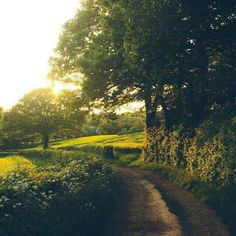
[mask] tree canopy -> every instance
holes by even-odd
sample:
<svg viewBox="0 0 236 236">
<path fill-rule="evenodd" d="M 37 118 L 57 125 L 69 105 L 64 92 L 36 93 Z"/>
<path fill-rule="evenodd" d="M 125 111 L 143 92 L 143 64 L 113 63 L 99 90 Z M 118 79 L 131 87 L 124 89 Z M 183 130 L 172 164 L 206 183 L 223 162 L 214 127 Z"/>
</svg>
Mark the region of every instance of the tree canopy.
<svg viewBox="0 0 236 236">
<path fill-rule="evenodd" d="M 213 111 L 229 106 L 235 111 L 236 91 L 236 37 L 234 33 L 236 25 L 236 2 L 232 0 L 226 2 L 222 0 L 202 0 L 198 1 L 180 0 L 169 1 L 165 0 L 143 0 L 139 1 L 133 0 L 87 0 L 72 20 L 65 24 L 54 55 L 50 60 L 51 70 L 49 77 L 53 80 L 58 80 L 80 82 L 84 94 L 90 101 L 110 107 L 134 101 L 141 101 L 145 103 L 147 140 L 152 140 L 153 131 L 162 128 L 166 134 L 180 127 L 184 127 L 192 134 L 206 116 Z M 151 149 L 146 144 L 146 150 Z"/>
<path fill-rule="evenodd" d="M 63 132 L 65 129 L 76 130 L 76 125 L 81 124 L 83 120 L 83 116 L 85 115 L 85 111 L 80 111 L 81 107 L 79 103 L 79 98 L 75 91 L 64 91 L 60 94 L 56 96 L 51 88 L 40 88 L 32 91 L 27 94 L 9 111 L 5 113 L 4 123 L 4 127 L 6 135 L 8 135 L 7 139 L 11 140 L 12 144 L 18 140 L 24 141 L 31 140 L 35 134 L 40 134 L 42 138 L 43 148 L 48 148 L 50 135 L 59 131 Z"/>
<path fill-rule="evenodd" d="M 163 114 L 163 124 L 167 129 L 171 126 L 181 124 L 196 125 L 205 113 L 215 108 L 235 103 L 236 88 L 235 75 L 236 42 L 234 33 L 236 18 L 235 14 L 236 6 L 235 1 L 192 1 L 178 0 L 174 1 L 152 0 L 106 1 L 102 0 L 96 1 L 90 0 L 85 2 L 83 9 L 78 11 L 75 17 L 66 23 L 55 51 L 55 56 L 50 59 L 51 69 L 50 77 L 53 79 L 79 81 L 75 74 L 83 74 L 83 90 L 91 100 L 102 101 L 109 105 L 119 104 L 137 100 L 145 102 L 146 114 L 146 127 L 149 128 L 161 125 L 156 116 L 157 109 L 162 110 Z"/>
</svg>

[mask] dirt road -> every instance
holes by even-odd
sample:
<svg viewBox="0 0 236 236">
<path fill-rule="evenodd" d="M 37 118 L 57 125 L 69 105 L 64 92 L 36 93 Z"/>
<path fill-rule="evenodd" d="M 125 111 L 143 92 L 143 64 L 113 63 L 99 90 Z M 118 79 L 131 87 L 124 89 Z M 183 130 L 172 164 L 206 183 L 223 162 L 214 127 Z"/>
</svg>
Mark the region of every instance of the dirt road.
<svg viewBox="0 0 236 236">
<path fill-rule="evenodd" d="M 216 216 L 214 212 L 207 207 L 190 193 L 180 188 L 174 184 L 168 181 L 163 179 L 159 176 L 146 171 L 137 170 L 116 166 L 112 166 L 120 184 L 116 194 L 118 205 L 113 217 L 111 217 L 111 222 L 108 222 L 107 226 L 102 235 L 121 236 L 200 236 L 230 236 L 226 228 Z M 164 195 L 164 200 L 169 199 L 168 203 L 171 209 L 166 204 L 161 195 Z M 177 217 L 173 212 L 173 209 L 177 213 Z M 158 190 L 161 190 L 161 194 Z"/>
</svg>

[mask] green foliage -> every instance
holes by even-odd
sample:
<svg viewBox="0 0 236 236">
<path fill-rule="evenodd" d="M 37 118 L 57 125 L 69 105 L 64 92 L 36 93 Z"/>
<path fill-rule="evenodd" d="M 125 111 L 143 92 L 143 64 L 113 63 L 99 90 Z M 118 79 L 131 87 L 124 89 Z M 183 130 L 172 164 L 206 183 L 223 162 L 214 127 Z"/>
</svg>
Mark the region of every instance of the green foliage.
<svg viewBox="0 0 236 236">
<path fill-rule="evenodd" d="M 181 125 L 196 128 L 208 111 L 223 107 L 229 104 L 235 106 L 236 87 L 235 80 L 235 67 L 236 47 L 233 29 L 235 22 L 235 13 L 236 5 L 234 1 L 190 1 L 179 0 L 175 1 L 158 1 L 142 0 L 138 2 L 133 0 L 103 1 L 88 0 L 78 12 L 75 17 L 65 24 L 61 37 L 55 50 L 56 56 L 51 59 L 51 79 L 78 81 L 75 74 L 82 74 L 83 81 L 82 83 L 83 91 L 90 100 L 100 102 L 95 105 L 113 106 L 133 101 L 141 101 L 145 102 L 146 122 L 146 128 L 157 128 L 162 124 L 167 129 Z M 162 119 L 156 116 L 156 112 L 162 110 Z"/>
<path fill-rule="evenodd" d="M 81 92 L 78 90 L 62 90 L 61 92 L 57 94 L 56 99 L 56 103 L 59 108 L 61 117 L 60 128 L 56 130 L 57 131 L 53 133 L 54 138 L 66 139 L 81 136 L 82 132 L 82 127 L 84 122 L 85 116 L 88 112 L 88 108 L 84 98 L 81 96 Z"/>
<path fill-rule="evenodd" d="M 146 147 L 143 151 L 143 155 L 146 155 L 150 160 L 154 160 L 162 164 L 180 168 L 185 168 L 191 175 L 195 175 L 200 177 L 202 181 L 222 185 L 227 185 L 235 181 L 235 162 L 234 158 L 235 154 L 235 116 L 227 111 L 221 112 L 215 112 L 204 121 L 196 131 L 195 136 L 181 127 L 168 133 L 162 129 L 154 130 L 151 136 L 149 133 L 146 143 Z M 86 137 L 56 142 L 51 147 L 55 149 L 62 149 L 72 151 L 77 151 L 96 154 L 104 157 L 104 147 L 112 146 L 114 156 L 119 157 L 123 155 L 134 154 L 140 155 L 144 138 L 143 133 L 138 134 L 120 135 L 102 135 Z"/>
<path fill-rule="evenodd" d="M 16 152 L 0 152 L 0 157 L 4 157 L 11 156 L 17 154 Z"/>
<path fill-rule="evenodd" d="M 36 89 L 32 91 L 27 94 L 13 107 L 5 115 L 5 132 L 12 134 L 18 133 L 22 136 L 31 135 L 37 133 L 42 136 L 44 148 L 48 148 L 49 135 L 56 130 L 59 126 L 61 118 L 59 109 L 56 103 L 55 96 L 52 89 L 46 88 L 41 89 Z"/>
<path fill-rule="evenodd" d="M 61 75 L 59 79 L 73 78 L 74 73 L 83 73 L 83 79 L 82 87 L 86 95 L 93 101 L 104 102 L 106 106 L 112 106 L 134 101 L 143 101 L 145 105 L 146 119 L 146 143 L 143 155 L 145 159 L 186 168 L 193 174 L 196 173 L 203 181 L 213 182 L 225 185 L 233 181 L 235 177 L 234 169 L 235 141 L 234 121 L 226 116 L 227 122 L 218 121 L 212 117 L 208 119 L 207 115 L 230 107 L 235 110 L 236 89 L 235 71 L 236 45 L 233 30 L 236 21 L 235 14 L 236 5 L 234 1 L 181 1 L 152 1 L 148 0 L 136 1 L 132 0 L 126 1 L 88 1 L 75 17 L 65 25 L 62 35 L 56 48 L 57 56 L 52 59 L 52 75 Z M 85 23 L 91 13 L 92 18 Z M 105 123 L 109 129 L 112 124 Z"/>
<path fill-rule="evenodd" d="M 199 176 L 201 180 L 211 183 L 223 185 L 228 185 L 236 181 L 235 170 L 236 164 L 235 160 L 236 150 L 235 148 L 236 144 L 236 122 L 234 113 L 230 113 L 226 110 L 213 113 L 196 129 L 196 134 L 192 137 L 185 129 L 181 128 L 168 132 L 166 132 L 162 129 L 148 131 L 149 133 L 144 154 L 148 157 L 144 159 L 155 160 L 162 164 L 170 165 L 174 167 L 182 168 L 186 168 L 190 174 Z"/>
<path fill-rule="evenodd" d="M 219 114 L 214 114 L 204 121 L 197 131 L 196 136 L 192 140 L 188 150 L 186 150 L 186 156 L 189 164 L 189 168 L 196 172 L 200 176 L 202 180 L 215 183 L 227 184 L 235 182 L 236 178 L 235 173 L 236 164 L 235 160 L 236 148 L 235 150 L 236 142 L 236 120 L 234 115 L 229 117 L 221 116 L 215 124 L 216 117 L 219 117 Z M 220 113 L 222 115 L 224 114 L 221 111 Z"/>
<path fill-rule="evenodd" d="M 162 164 L 180 168 L 184 168 L 192 175 L 197 175 L 204 181 L 221 185 L 226 185 L 235 182 L 235 142 L 236 133 L 235 124 L 235 117 L 233 113 L 226 111 L 215 112 L 204 121 L 196 131 L 195 136 L 181 127 L 168 133 L 162 129 L 155 130 L 149 135 L 145 145 L 147 146 L 143 151 L 143 155 L 146 155 L 150 160 L 154 160 Z M 102 135 L 86 137 L 57 142 L 52 145 L 52 148 L 84 152 L 104 156 L 104 147 L 112 146 L 114 156 L 119 157 L 123 155 L 134 154 L 140 155 L 144 139 L 143 133 L 138 134 L 120 135 Z"/>
<path fill-rule="evenodd" d="M 1 195 L 0 202 L 0 235 L 8 236 L 25 235 L 91 235 L 98 234 L 100 229 L 105 223 L 109 216 L 114 204 L 112 195 L 113 181 L 111 170 L 104 165 L 95 161 L 91 161 L 80 159 L 75 160 L 60 162 L 58 158 L 56 163 L 51 163 L 43 167 L 38 167 L 35 172 L 29 171 L 27 168 L 20 172 L 16 169 L 1 177 L 0 191 Z M 43 155 L 36 158 L 45 158 Z M 40 154 L 46 154 L 45 151 Z M 59 157 L 59 152 L 56 156 Z M 49 156 L 45 157 L 50 159 Z"/>
<path fill-rule="evenodd" d="M 141 132 L 143 131 L 144 121 L 143 114 L 139 112 L 129 113 L 118 114 L 112 113 L 107 112 L 107 113 L 103 112 L 105 113 L 95 114 L 91 114 L 87 116 L 84 123 L 81 131 L 83 136 L 95 135 L 112 134 L 124 134 Z"/>
<path fill-rule="evenodd" d="M 184 137 L 183 130 L 181 129 L 173 131 L 167 134 L 162 128 L 158 129 L 151 129 L 147 130 L 148 134 L 146 142 L 146 147 L 143 154 L 145 160 L 154 160 L 158 162 L 173 165 L 173 166 L 184 167 L 186 163 L 185 164 L 185 160 L 183 157 L 183 153 Z"/>
<path fill-rule="evenodd" d="M 78 136 L 78 123 L 82 124 L 84 115 L 88 111 L 85 109 L 81 111 L 82 105 L 80 94 L 75 91 L 64 91 L 56 96 L 51 88 L 40 88 L 32 91 L 27 94 L 13 107 L 9 111 L 5 113 L 4 118 L 5 147 L 6 149 L 30 147 L 35 145 L 40 142 L 40 138 L 42 138 L 43 147 L 48 148 L 49 139 L 52 134 L 58 137 L 65 137 L 66 133 L 65 129 L 69 130 L 71 136 L 75 135 L 76 130 Z"/>
</svg>

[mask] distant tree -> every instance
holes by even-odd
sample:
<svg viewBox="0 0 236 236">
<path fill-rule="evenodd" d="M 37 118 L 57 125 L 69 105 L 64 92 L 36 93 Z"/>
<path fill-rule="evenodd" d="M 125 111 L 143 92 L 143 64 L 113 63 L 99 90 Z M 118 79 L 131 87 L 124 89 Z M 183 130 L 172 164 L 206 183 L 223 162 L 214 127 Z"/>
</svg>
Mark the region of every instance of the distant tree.
<svg viewBox="0 0 236 236">
<path fill-rule="evenodd" d="M 145 115 L 141 112 L 136 112 L 132 113 L 124 113 L 118 116 L 117 122 L 118 126 L 119 133 L 121 134 L 126 133 L 130 133 L 143 132 L 144 128 L 144 122 L 145 118 L 142 116 Z"/>
<path fill-rule="evenodd" d="M 40 88 L 32 91 L 25 95 L 10 111 L 6 112 L 4 117 L 5 123 L 6 142 L 11 146 L 7 140 L 11 140 L 13 146 L 20 147 L 20 143 L 31 142 L 36 138 L 38 133 L 42 137 L 43 149 L 48 148 L 50 135 L 57 132 L 64 130 L 74 131 L 76 126 L 80 125 L 81 127 L 86 110 L 81 109 L 81 99 L 75 91 L 64 91 L 57 95 L 56 96 L 51 88 Z"/>
<path fill-rule="evenodd" d="M 40 88 L 32 91 L 27 94 L 14 106 L 4 114 L 4 120 L 5 148 L 9 149 L 13 148 L 14 149 L 30 146 L 39 141 L 39 136 L 41 136 L 44 149 L 49 147 L 49 137 L 51 136 L 62 138 L 68 138 L 78 136 L 80 127 L 82 126 L 84 117 L 88 110 L 83 109 L 83 102 L 78 91 L 73 91 L 65 90 L 56 95 L 51 88 Z"/>
<path fill-rule="evenodd" d="M 60 111 L 61 119 L 63 120 L 63 124 L 60 129 L 56 132 L 56 136 L 57 134 L 63 138 L 67 138 L 78 137 L 79 134 L 80 136 L 82 126 L 83 126 L 86 114 L 88 114 L 89 110 L 86 103 L 84 98 L 81 95 L 81 91 L 77 90 L 62 90 L 56 97 L 57 106 L 59 107 Z"/>
<path fill-rule="evenodd" d="M 123 134 L 141 132 L 143 131 L 144 123 L 144 119 L 143 115 L 145 115 L 141 112 L 125 113 L 119 114 L 106 112 L 102 112 L 98 114 L 88 114 L 85 118 L 81 134 L 85 136 L 91 135 L 102 134 Z"/>
<path fill-rule="evenodd" d="M 14 121 L 10 122 L 15 128 L 15 132 L 19 132 L 26 136 L 33 133 L 37 133 L 41 135 L 43 144 L 43 148 L 45 149 L 49 147 L 49 138 L 51 134 L 57 130 L 60 126 L 62 122 L 62 117 L 60 109 L 56 102 L 56 98 L 54 93 L 52 89 L 48 88 L 36 89 L 30 92 L 23 97 L 8 113 L 8 117 L 14 117 Z"/>
</svg>

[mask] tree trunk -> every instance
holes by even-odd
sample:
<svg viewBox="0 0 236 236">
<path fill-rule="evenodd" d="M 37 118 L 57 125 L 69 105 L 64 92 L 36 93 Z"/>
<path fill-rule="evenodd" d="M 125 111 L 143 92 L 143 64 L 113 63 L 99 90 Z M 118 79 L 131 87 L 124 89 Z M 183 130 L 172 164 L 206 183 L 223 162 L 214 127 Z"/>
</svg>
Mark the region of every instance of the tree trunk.
<svg viewBox="0 0 236 236">
<path fill-rule="evenodd" d="M 143 150 L 142 156 L 145 161 L 154 161 L 157 159 L 157 155 L 158 149 L 156 141 L 156 135 L 159 124 L 159 123 L 157 120 L 157 116 L 156 112 L 157 106 L 155 101 L 154 105 L 151 101 L 151 94 L 147 94 L 145 101 L 146 116 L 145 127 L 145 134 L 146 136 L 145 141 L 145 146 Z"/>
<path fill-rule="evenodd" d="M 43 139 L 42 137 L 43 143 L 43 149 L 48 149 L 49 147 L 49 134 L 43 134 Z"/>
<path fill-rule="evenodd" d="M 199 71 L 198 77 L 199 75 L 199 81 L 197 85 L 196 86 L 198 89 L 198 102 L 195 111 L 195 121 L 194 119 L 196 126 L 200 123 L 202 119 L 205 115 L 207 109 L 208 101 L 208 83 L 209 75 L 208 71 L 209 61 L 209 57 L 207 54 L 206 47 L 202 41 L 200 40 L 198 40 L 198 48 L 197 48 L 199 55 L 199 63 L 198 67 Z"/>
<path fill-rule="evenodd" d="M 146 111 L 146 129 L 154 128 L 157 124 L 156 113 L 156 111 Z"/>
<path fill-rule="evenodd" d="M 159 101 L 160 99 L 160 104 L 162 108 L 163 112 L 163 120 L 164 118 L 163 123 L 163 127 L 166 133 L 169 129 L 170 123 L 169 116 L 169 112 L 167 108 L 167 105 L 166 105 L 162 96 L 160 96 Z"/>
<path fill-rule="evenodd" d="M 156 113 L 157 107 L 157 94 L 153 100 L 152 97 L 152 92 L 150 87 L 147 87 L 147 88 L 144 93 L 145 99 L 144 98 L 145 104 L 146 122 L 145 121 L 146 127 L 144 128 L 148 129 L 153 128 L 158 126 Z"/>
</svg>

